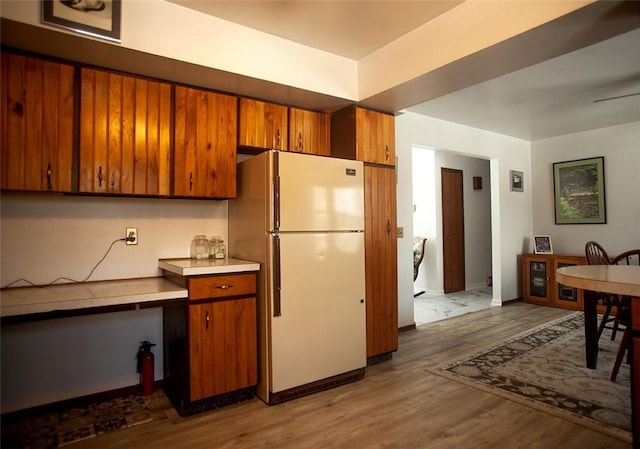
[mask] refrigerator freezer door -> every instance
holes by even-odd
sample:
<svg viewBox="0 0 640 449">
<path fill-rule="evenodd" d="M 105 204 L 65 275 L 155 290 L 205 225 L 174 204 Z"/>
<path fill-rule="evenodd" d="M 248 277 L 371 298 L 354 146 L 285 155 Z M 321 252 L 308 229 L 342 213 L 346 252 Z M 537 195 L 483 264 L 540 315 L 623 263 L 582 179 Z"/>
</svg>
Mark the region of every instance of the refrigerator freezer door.
<svg viewBox="0 0 640 449">
<path fill-rule="evenodd" d="M 361 162 L 295 153 L 280 152 L 275 155 L 278 159 L 277 163 L 279 178 L 279 230 L 283 232 L 294 231 L 364 230 L 364 200 L 363 167 Z"/>
<path fill-rule="evenodd" d="M 274 393 L 361 368 L 366 367 L 366 316 L 364 300 L 364 233 L 295 233 L 280 235 L 281 299 L 281 316 L 271 316 L 271 368 L 270 391 Z"/>
</svg>

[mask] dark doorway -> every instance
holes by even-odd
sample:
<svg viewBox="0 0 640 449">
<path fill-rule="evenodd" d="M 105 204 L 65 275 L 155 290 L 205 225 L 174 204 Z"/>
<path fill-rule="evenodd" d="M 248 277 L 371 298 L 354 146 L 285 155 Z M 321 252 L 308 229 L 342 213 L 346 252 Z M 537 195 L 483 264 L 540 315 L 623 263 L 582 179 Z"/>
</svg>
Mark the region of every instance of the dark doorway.
<svg viewBox="0 0 640 449">
<path fill-rule="evenodd" d="M 442 215 L 443 237 L 443 288 L 445 294 L 465 290 L 464 210 L 463 191 L 463 172 L 459 170 L 441 168 L 442 192 Z"/>
</svg>

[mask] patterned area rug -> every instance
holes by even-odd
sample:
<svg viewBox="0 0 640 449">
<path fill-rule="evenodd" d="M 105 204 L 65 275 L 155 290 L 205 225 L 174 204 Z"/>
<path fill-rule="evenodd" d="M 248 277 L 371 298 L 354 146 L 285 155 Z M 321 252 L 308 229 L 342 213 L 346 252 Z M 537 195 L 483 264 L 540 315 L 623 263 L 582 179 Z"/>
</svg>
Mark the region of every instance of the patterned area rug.
<svg viewBox="0 0 640 449">
<path fill-rule="evenodd" d="M 17 428 L 8 435 L 7 429 L 3 429 L 2 448 L 28 448 L 51 449 L 65 446 L 78 441 L 96 437 L 98 435 L 151 421 L 154 417 L 142 398 L 136 395 L 128 396 L 91 404 L 85 407 L 75 408 L 56 413 L 51 413 L 32 417 L 17 424 Z"/>
<path fill-rule="evenodd" d="M 621 337 L 619 332 L 615 341 L 610 341 L 610 334 L 604 333 L 599 342 L 598 368 L 594 370 L 585 367 L 583 314 L 579 312 L 530 330 L 492 347 L 429 371 L 435 374 L 449 378 L 588 427 L 629 442 L 632 442 L 631 427 L 630 371 L 628 364 L 623 363 L 615 383 L 608 380 Z"/>
</svg>

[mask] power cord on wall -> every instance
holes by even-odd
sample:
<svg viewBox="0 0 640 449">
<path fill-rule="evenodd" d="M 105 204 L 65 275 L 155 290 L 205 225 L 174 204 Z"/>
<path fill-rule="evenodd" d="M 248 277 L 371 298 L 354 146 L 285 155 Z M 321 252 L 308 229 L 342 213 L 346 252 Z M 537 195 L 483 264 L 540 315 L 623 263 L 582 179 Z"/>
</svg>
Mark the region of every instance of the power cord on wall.
<svg viewBox="0 0 640 449">
<path fill-rule="evenodd" d="M 92 275 L 97 268 L 105 259 L 110 252 L 114 244 L 120 241 L 127 241 L 129 238 L 121 238 L 113 241 L 110 245 L 108 249 L 103 256 L 94 266 L 86 277 L 80 281 L 65 277 L 60 277 L 46 284 L 39 285 L 32 282 L 26 279 L 22 278 L 14 281 L 1 288 L 2 289 L 8 288 L 17 283 L 22 282 L 26 283 L 32 286 L 41 288 L 53 285 L 57 282 L 62 280 L 69 281 L 65 283 L 83 283 L 87 281 Z"/>
</svg>

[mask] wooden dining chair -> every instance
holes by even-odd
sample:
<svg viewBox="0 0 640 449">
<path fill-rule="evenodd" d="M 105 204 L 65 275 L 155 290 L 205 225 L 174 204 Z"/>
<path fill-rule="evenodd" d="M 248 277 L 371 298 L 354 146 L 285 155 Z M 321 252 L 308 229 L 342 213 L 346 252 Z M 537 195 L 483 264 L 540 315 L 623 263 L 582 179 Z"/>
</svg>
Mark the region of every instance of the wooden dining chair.
<svg viewBox="0 0 640 449">
<path fill-rule="evenodd" d="M 618 326 L 615 315 L 611 317 L 611 313 L 615 305 L 617 298 L 612 294 L 600 292 L 594 292 L 597 298 L 598 303 L 604 305 L 605 309 L 598 330 L 598 339 L 600 338 L 605 328 L 612 330 L 612 340 L 615 339 L 615 332 Z M 611 259 L 604 248 L 600 244 L 595 241 L 588 241 L 585 246 L 585 255 L 589 265 L 607 265 L 611 264 Z"/>
<path fill-rule="evenodd" d="M 630 297 L 625 295 L 618 295 L 617 311 L 616 315 L 617 319 L 614 328 L 614 332 L 617 331 L 619 325 L 624 326 L 623 335 L 617 353 L 613 368 L 611 373 L 610 380 L 615 381 L 621 364 L 625 354 L 629 350 L 630 328 L 630 320 L 631 316 L 630 307 Z M 611 264 L 622 265 L 640 265 L 640 249 L 634 249 L 620 254 L 612 259 Z"/>
</svg>

